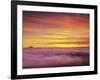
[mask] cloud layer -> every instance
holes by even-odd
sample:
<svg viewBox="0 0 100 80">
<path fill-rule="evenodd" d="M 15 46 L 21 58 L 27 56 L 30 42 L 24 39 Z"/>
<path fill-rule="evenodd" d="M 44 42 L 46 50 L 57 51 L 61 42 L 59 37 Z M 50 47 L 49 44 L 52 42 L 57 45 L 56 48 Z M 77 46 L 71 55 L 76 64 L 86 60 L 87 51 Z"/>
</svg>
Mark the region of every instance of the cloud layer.
<svg viewBox="0 0 100 80">
<path fill-rule="evenodd" d="M 89 14 L 71 13 L 58 13 L 54 12 L 56 13 L 50 12 L 41 12 L 27 11 L 23 11 L 23 47 L 27 47 L 31 46 L 36 47 L 42 47 L 40 48 L 47 47 L 89 47 Z"/>
</svg>

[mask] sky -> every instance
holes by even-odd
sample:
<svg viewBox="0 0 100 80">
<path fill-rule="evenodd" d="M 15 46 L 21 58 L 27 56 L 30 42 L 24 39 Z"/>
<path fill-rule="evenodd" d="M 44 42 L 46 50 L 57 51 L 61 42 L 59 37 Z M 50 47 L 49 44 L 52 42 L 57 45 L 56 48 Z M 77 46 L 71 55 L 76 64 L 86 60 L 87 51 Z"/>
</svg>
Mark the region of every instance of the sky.
<svg viewBox="0 0 100 80">
<path fill-rule="evenodd" d="M 28 11 L 23 11 L 23 48 L 33 46 L 31 47 L 38 48 L 82 48 L 87 47 L 85 48 L 89 47 L 89 14 L 75 13 L 65 13 L 49 12 L 44 12 Z"/>
</svg>

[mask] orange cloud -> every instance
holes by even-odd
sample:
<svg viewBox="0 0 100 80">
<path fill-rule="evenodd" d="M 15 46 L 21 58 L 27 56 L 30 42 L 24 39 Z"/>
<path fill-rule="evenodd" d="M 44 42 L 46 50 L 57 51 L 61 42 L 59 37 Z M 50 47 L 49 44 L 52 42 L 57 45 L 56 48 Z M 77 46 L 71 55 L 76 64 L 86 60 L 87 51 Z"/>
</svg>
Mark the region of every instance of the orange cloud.
<svg viewBox="0 0 100 80">
<path fill-rule="evenodd" d="M 29 46 L 45 48 L 48 47 L 67 47 L 65 48 L 72 47 L 89 47 L 89 16 L 88 14 L 70 13 L 59 13 L 43 12 L 36 12 L 24 11 L 23 14 L 23 47 L 29 47 Z"/>
</svg>

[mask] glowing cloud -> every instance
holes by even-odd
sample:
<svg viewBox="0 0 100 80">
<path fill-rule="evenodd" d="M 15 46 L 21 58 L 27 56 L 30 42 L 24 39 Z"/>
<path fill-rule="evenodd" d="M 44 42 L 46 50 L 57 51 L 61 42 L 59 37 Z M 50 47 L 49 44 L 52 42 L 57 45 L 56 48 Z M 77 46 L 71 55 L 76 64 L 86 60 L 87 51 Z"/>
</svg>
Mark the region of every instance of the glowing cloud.
<svg viewBox="0 0 100 80">
<path fill-rule="evenodd" d="M 49 12 L 45 12 L 23 11 L 23 47 L 27 47 L 32 46 L 38 48 L 36 47 L 42 48 L 46 48 L 50 47 L 51 48 L 55 47 L 64 48 L 62 47 L 67 48 L 74 47 L 74 48 L 78 47 L 82 48 L 80 47 L 89 47 L 89 14 L 69 13 L 57 13 Z"/>
</svg>

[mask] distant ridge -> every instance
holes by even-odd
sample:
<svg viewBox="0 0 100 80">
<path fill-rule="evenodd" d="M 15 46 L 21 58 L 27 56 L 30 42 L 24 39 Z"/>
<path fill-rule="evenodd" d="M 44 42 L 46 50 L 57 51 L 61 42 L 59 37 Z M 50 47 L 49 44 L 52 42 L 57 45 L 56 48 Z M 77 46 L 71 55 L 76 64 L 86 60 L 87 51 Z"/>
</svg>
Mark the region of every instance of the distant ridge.
<svg viewBox="0 0 100 80">
<path fill-rule="evenodd" d="M 29 48 L 34 48 L 31 46 L 29 46 Z"/>
<path fill-rule="evenodd" d="M 85 47 L 40 47 L 30 46 L 24 47 L 23 45 L 23 48 L 37 48 L 35 49 L 39 48 L 37 49 L 41 48 L 45 48 L 45 49 L 49 48 L 53 49 L 51 48 L 59 48 L 57 49 L 62 48 L 60 49 L 64 48 L 68 49 L 73 48 L 77 48 L 75 49 L 79 48 L 77 49 L 81 48 L 79 49 L 84 48 L 89 48 L 87 49 L 91 48 L 89 46 Z"/>
</svg>

